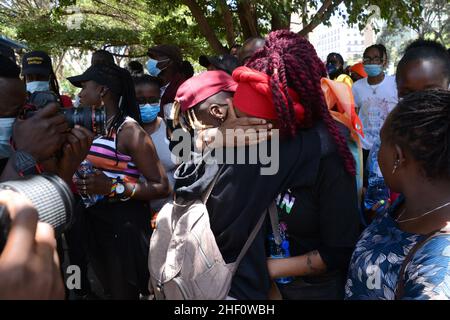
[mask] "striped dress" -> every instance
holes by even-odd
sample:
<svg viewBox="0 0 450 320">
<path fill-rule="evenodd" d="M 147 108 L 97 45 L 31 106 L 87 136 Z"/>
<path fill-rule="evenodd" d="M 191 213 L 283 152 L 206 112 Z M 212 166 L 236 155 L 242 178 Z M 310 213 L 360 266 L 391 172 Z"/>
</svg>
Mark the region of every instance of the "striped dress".
<svg viewBox="0 0 450 320">
<path fill-rule="evenodd" d="M 132 160 L 130 156 L 120 153 L 116 148 L 116 141 L 117 135 L 126 122 L 137 122 L 128 116 L 115 134 L 114 132 L 111 137 L 103 136 L 98 137 L 94 140 L 89 152 L 87 158 L 92 164 L 94 168 L 102 171 L 107 176 L 111 178 L 121 178 L 124 182 L 137 183 L 141 175 Z"/>
</svg>

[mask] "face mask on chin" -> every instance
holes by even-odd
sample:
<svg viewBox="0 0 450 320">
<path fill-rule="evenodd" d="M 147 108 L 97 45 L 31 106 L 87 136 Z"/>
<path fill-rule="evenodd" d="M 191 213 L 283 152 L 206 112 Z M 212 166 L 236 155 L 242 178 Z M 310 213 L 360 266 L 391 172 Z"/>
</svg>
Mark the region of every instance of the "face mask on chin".
<svg viewBox="0 0 450 320">
<path fill-rule="evenodd" d="M 12 149 L 10 145 L 10 139 L 12 135 L 13 131 L 13 126 L 15 122 L 16 118 L 0 118 L 0 159 L 9 158 L 12 153 Z"/>
<path fill-rule="evenodd" d="M 26 83 L 26 87 L 27 91 L 31 93 L 38 92 L 48 91 L 50 90 L 50 86 L 48 81 L 34 81 Z"/>
</svg>

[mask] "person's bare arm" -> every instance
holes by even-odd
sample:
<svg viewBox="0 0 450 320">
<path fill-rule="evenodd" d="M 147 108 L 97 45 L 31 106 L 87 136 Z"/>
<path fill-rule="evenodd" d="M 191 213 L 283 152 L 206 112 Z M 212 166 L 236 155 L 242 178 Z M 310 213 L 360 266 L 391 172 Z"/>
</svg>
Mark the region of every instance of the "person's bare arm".
<svg viewBox="0 0 450 320">
<path fill-rule="evenodd" d="M 150 137 L 139 125 L 131 123 L 124 126 L 118 135 L 118 149 L 121 153 L 129 155 L 140 173 L 145 177 L 145 181 L 139 181 L 135 184 L 131 183 L 126 183 L 123 198 L 129 198 L 133 193 L 133 199 L 148 201 L 154 199 L 164 198 L 170 194 L 170 188 L 166 173 L 158 158 L 156 150 Z M 82 192 L 88 194 L 107 195 L 111 194 L 112 180 L 101 172 L 96 172 L 84 180 L 80 178 L 77 182 L 78 189 Z"/>
<path fill-rule="evenodd" d="M 128 123 L 119 134 L 119 150 L 124 153 L 130 155 L 139 172 L 145 177 L 145 181 L 139 181 L 136 185 L 136 190 L 133 198 L 140 200 L 147 200 L 163 198 L 169 195 L 171 191 L 165 170 L 158 157 L 156 149 L 150 136 L 138 125 L 134 123 Z M 125 195 L 129 196 L 132 192 L 134 186 L 127 184 Z"/>
<path fill-rule="evenodd" d="M 326 272 L 327 268 L 318 251 L 312 251 L 304 255 L 287 258 L 279 259 L 268 259 L 268 267 L 269 273 L 272 279 L 284 277 L 295 276 L 309 276 L 318 275 L 322 274 Z"/>
</svg>

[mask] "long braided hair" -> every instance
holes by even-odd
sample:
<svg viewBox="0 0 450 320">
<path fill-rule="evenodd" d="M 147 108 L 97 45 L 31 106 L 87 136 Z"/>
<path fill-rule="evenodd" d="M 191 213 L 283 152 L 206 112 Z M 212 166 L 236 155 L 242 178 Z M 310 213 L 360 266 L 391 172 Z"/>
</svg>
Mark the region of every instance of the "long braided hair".
<svg viewBox="0 0 450 320">
<path fill-rule="evenodd" d="M 432 178 L 450 178 L 450 91 L 441 89 L 439 90 L 430 90 L 414 92 L 405 96 L 388 116 L 383 129 L 387 140 L 409 150 L 415 160 L 418 161 L 427 177 Z"/>
<path fill-rule="evenodd" d="M 108 64 L 96 64 L 97 71 L 101 76 L 103 84 L 108 87 L 118 101 L 118 109 L 116 114 L 112 121 L 108 131 L 108 136 L 112 136 L 113 133 L 117 133 L 118 128 L 120 127 L 127 116 L 131 117 L 140 124 L 142 124 L 139 107 L 136 99 L 134 83 L 130 73 L 126 70 L 116 65 Z"/>
<path fill-rule="evenodd" d="M 355 164 L 354 159 L 347 145 L 346 140 L 339 130 L 328 110 L 321 87 L 321 78 L 327 77 L 326 68 L 318 56 L 314 48 L 307 39 L 287 30 L 278 30 L 271 33 L 267 36 L 265 46 L 256 52 L 248 62 L 246 66 L 269 75 L 273 98 L 281 130 L 293 136 L 299 128 L 311 128 L 318 120 L 323 120 L 336 143 L 340 154 L 344 161 L 345 167 L 350 174 L 355 175 Z M 295 116 L 293 102 L 288 93 L 288 87 L 296 91 L 305 110 L 305 117 L 301 124 L 297 122 Z M 287 103 L 283 98 L 283 94 L 287 99 Z"/>
</svg>

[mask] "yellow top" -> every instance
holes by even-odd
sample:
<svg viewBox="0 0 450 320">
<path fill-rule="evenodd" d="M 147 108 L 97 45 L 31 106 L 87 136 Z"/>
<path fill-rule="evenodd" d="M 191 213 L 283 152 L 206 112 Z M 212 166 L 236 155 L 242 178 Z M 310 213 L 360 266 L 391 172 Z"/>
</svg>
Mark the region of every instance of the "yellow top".
<svg viewBox="0 0 450 320">
<path fill-rule="evenodd" d="M 345 74 L 342 74 L 338 76 L 335 80 L 336 81 L 345 83 L 351 87 L 352 87 L 353 83 L 353 81 L 350 76 L 349 76 Z"/>
</svg>

